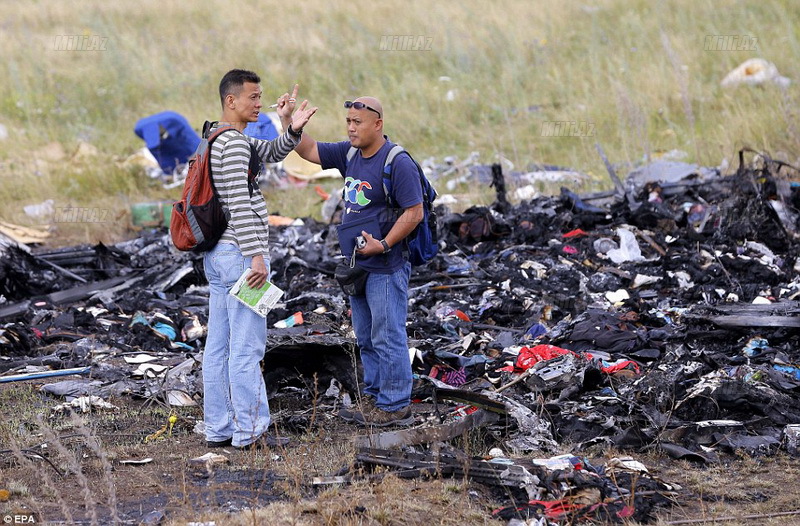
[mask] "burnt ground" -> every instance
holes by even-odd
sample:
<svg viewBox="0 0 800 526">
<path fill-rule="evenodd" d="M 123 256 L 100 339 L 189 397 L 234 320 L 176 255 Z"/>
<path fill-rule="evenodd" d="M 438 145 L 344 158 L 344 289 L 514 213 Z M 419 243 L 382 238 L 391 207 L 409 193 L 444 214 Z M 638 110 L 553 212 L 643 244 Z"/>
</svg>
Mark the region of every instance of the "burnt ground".
<svg viewBox="0 0 800 526">
<path fill-rule="evenodd" d="M 292 444 L 284 449 L 264 451 L 238 451 L 231 448 L 208 450 L 202 436 L 192 431 L 202 412 L 197 408 L 165 408 L 148 401 L 122 397 L 109 400 L 119 409 L 97 410 L 75 416 L 52 412 L 61 401 L 39 393 L 37 382 L 0 385 L 0 400 L 4 408 L 14 407 L 0 426 L 3 448 L 11 447 L 10 440 L 20 449 L 47 457 L 53 465 L 27 454 L 24 461 L 16 453 L 5 451 L 0 466 L 0 488 L 11 491 L 10 499 L 0 505 L 4 513 L 31 509 L 49 524 L 113 524 L 116 516 L 121 524 L 184 524 L 189 521 L 212 520 L 219 524 L 504 524 L 492 518 L 491 511 L 509 503 L 508 489 L 453 478 L 397 480 L 393 477 L 341 486 L 313 486 L 312 477 L 331 475 L 354 462 L 353 436 L 365 432 L 336 418 L 329 410 L 319 409 L 311 431 L 289 433 L 284 425 L 292 414 L 309 412 L 284 399 L 271 404 L 279 429 L 293 438 Z M 796 460 L 782 455 L 759 459 L 743 455 L 706 467 L 656 454 L 633 455 L 650 469 L 651 474 L 681 488 L 675 492 L 670 505 L 657 509 L 658 525 L 688 519 L 757 516 L 793 510 L 800 498 L 796 482 L 800 473 Z M 478 430 L 457 439 L 453 443 L 474 455 L 485 455 L 494 442 Z M 224 455 L 230 462 L 211 467 L 188 462 L 210 451 Z M 794 516 L 747 520 L 746 524 L 796 524 Z M 170 413 L 179 416 L 170 435 L 147 439 L 166 424 Z M 617 450 L 594 450 L 595 461 L 622 455 Z M 122 462 L 151 458 L 151 462 L 137 466 Z M 101 448 L 92 445 L 94 437 Z"/>
<path fill-rule="evenodd" d="M 727 524 L 793 524 L 798 501 L 795 432 L 800 419 L 800 268 L 800 188 L 787 178 L 800 172 L 771 161 L 727 176 L 695 174 L 669 182 L 643 181 L 587 201 L 565 189 L 559 198 L 539 198 L 511 207 L 498 189 L 498 202 L 454 215 L 440 210 L 440 254 L 411 277 L 409 340 L 420 352 L 413 368 L 422 380 L 419 400 L 448 391 L 445 415 L 415 404 L 418 420 L 485 418 L 498 403 L 511 418 L 414 447 L 413 455 L 452 454 L 453 464 L 420 471 L 405 468 L 403 481 L 365 462 L 353 441 L 366 432 L 335 418 L 336 406 L 356 390 L 345 298 L 331 277 L 336 260 L 335 225 L 308 224 L 271 230 L 273 281 L 286 291 L 286 302 L 269 313 L 268 325 L 302 312 L 304 324 L 271 330 L 264 372 L 278 431 L 295 439 L 286 450 L 250 452 L 218 450 L 229 462 L 212 467 L 188 462 L 209 451 L 194 430 L 201 415 L 198 407 L 168 407 L 163 401 L 181 393 L 198 402 L 202 397 L 198 369 L 207 304 L 199 258 L 172 252 L 165 232 L 154 232 L 115 246 L 78 247 L 35 255 L 11 249 L 0 260 L 0 292 L 8 302 L 0 308 L 0 370 L 3 374 L 92 366 L 75 394 L 98 394 L 116 407 L 69 416 L 55 409 L 65 398 L 40 392 L 42 379 L 0 384 L 0 451 L 0 511 L 32 510 L 53 523 L 144 524 L 212 520 L 217 524 L 487 524 L 512 515 L 540 514 L 542 505 L 518 487 L 479 482 L 481 462 L 493 447 L 539 477 L 524 488 L 569 509 L 560 524 L 578 524 L 588 513 L 596 522 L 696 524 L 713 517 L 739 517 Z M 142 377 L 126 359 L 145 352 L 170 371 Z M 543 470 L 531 460 L 569 453 L 571 466 Z M 629 456 L 649 467 L 649 474 L 620 470 L 618 458 Z M 347 472 L 350 484 L 317 486 L 312 478 Z M 80 274 L 92 283 L 84 285 L 50 263 Z M 169 416 L 177 417 L 171 433 L 167 430 Z"/>
<path fill-rule="evenodd" d="M 315 488 L 311 483 L 312 476 L 325 476 L 352 464 L 354 449 L 350 439 L 360 430 L 330 414 L 318 413 L 312 431 L 288 434 L 279 423 L 278 431 L 293 438 L 289 447 L 271 450 L 239 451 L 233 448 L 208 449 L 203 436 L 194 432 L 195 422 L 203 416 L 199 408 L 164 408 L 150 401 L 121 397 L 108 400 L 118 409 L 94 410 L 85 414 L 66 414 L 51 410 L 62 401 L 40 393 L 36 382 L 0 385 L 0 399 L 5 407 L 14 406 L 14 414 L 6 418 L 2 426 L 2 444 L 19 452 L 5 450 L 0 468 L 0 487 L 8 488 L 12 495 L 1 507 L 4 514 L 31 510 L 48 523 L 113 524 L 117 518 L 121 524 L 160 524 L 162 519 L 172 521 L 195 520 L 221 512 L 225 514 L 216 524 L 228 524 L 237 513 L 279 502 L 309 507 L 308 500 L 330 491 L 327 487 Z M 284 400 L 271 405 L 276 422 L 287 421 L 290 414 L 307 412 Z M 195 464 L 190 461 L 210 451 L 225 456 L 230 461 L 219 465 Z M 169 414 L 179 417 L 171 430 L 154 439 L 150 436 L 167 425 Z M 145 464 L 126 464 L 125 461 L 142 461 L 152 459 Z M 484 509 L 487 520 L 491 506 Z"/>
</svg>

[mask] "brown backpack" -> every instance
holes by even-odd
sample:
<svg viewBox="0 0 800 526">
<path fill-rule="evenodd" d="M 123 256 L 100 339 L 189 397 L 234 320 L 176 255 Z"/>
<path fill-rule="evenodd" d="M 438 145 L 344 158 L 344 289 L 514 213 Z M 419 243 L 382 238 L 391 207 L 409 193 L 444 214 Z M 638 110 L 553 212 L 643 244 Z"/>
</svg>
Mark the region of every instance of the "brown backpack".
<svg viewBox="0 0 800 526">
<path fill-rule="evenodd" d="M 181 199 L 173 204 L 173 209 L 170 221 L 170 232 L 172 241 L 176 248 L 182 251 L 204 252 L 212 249 L 217 243 L 227 227 L 230 216 L 229 212 L 223 205 L 213 182 L 210 167 L 210 155 L 211 145 L 221 134 L 234 128 L 230 126 L 221 127 L 208 134 L 214 123 L 205 122 L 201 141 L 188 163 L 188 170 Z M 257 187 L 256 177 L 260 171 L 260 161 L 256 151 L 251 143 L 251 158 L 248 173 L 248 184 L 251 197 Z"/>
</svg>

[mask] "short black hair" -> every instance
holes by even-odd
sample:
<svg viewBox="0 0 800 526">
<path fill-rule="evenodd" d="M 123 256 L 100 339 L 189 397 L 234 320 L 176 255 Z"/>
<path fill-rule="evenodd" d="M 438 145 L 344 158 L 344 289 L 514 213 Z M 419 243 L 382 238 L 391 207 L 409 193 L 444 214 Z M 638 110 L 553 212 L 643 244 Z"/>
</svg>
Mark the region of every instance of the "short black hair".
<svg viewBox="0 0 800 526">
<path fill-rule="evenodd" d="M 219 88 L 220 100 L 223 107 L 225 103 L 225 97 L 229 94 L 236 96 L 240 93 L 244 83 L 249 82 L 257 84 L 261 82 L 260 77 L 252 71 L 239 69 L 232 69 L 225 74 L 220 82 Z"/>
</svg>

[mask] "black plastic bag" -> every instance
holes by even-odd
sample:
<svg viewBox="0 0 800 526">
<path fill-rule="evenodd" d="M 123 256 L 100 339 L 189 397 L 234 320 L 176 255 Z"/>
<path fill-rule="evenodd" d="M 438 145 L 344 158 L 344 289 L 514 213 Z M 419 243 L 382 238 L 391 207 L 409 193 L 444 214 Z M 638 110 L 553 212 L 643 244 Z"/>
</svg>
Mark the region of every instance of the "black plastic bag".
<svg viewBox="0 0 800 526">
<path fill-rule="evenodd" d="M 344 293 L 350 296 L 362 296 L 365 294 L 366 284 L 369 272 L 357 265 L 352 267 L 346 263 L 339 263 L 335 269 L 335 278 L 341 287 Z"/>
</svg>

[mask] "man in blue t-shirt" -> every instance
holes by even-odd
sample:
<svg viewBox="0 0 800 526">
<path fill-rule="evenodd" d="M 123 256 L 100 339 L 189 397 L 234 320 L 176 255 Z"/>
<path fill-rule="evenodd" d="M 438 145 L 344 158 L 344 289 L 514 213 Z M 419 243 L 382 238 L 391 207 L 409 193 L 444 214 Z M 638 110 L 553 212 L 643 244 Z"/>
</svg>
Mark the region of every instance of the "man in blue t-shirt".
<svg viewBox="0 0 800 526">
<path fill-rule="evenodd" d="M 345 178 L 345 209 L 342 222 L 343 229 L 350 223 L 371 225 L 360 232 L 367 244 L 356 251 L 356 263 L 369 272 L 364 296 L 350 296 L 353 325 L 360 351 L 364 372 L 364 399 L 360 411 L 343 410 L 340 414 L 343 418 L 365 425 L 385 426 L 410 424 L 413 420 L 410 405 L 412 377 L 406 330 L 408 285 L 411 266 L 403 254 L 403 242 L 423 218 L 422 190 L 416 165 L 408 155 L 400 155 L 393 160 L 392 198 L 400 209 L 395 213 L 389 213 L 383 186 L 383 166 L 393 145 L 383 133 L 383 109 L 380 101 L 372 97 L 362 97 L 345 103 L 348 140 L 334 143 L 317 142 L 305 133 L 295 150 L 302 158 L 321 165 L 324 169 L 337 168 Z M 347 155 L 351 147 L 358 149 L 348 162 Z"/>
</svg>

